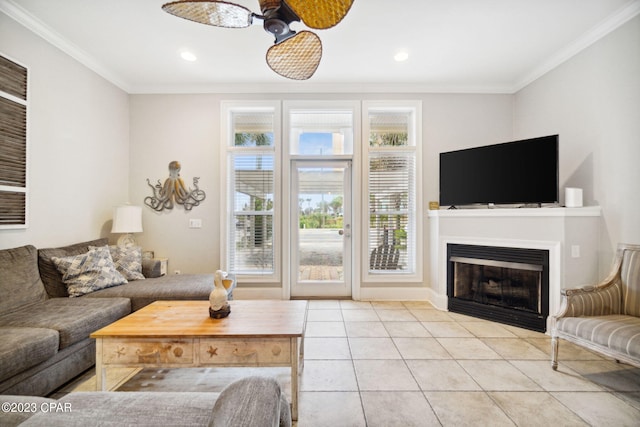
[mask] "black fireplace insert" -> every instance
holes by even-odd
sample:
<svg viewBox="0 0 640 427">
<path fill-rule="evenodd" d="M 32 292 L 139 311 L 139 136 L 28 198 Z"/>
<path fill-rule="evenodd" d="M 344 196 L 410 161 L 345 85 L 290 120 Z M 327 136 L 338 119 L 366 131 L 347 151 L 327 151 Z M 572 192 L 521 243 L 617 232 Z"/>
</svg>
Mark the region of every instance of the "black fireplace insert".
<svg viewBox="0 0 640 427">
<path fill-rule="evenodd" d="M 548 250 L 454 244 L 447 244 L 447 290 L 449 311 L 521 327 L 545 333 L 549 307 L 549 254 Z"/>
</svg>

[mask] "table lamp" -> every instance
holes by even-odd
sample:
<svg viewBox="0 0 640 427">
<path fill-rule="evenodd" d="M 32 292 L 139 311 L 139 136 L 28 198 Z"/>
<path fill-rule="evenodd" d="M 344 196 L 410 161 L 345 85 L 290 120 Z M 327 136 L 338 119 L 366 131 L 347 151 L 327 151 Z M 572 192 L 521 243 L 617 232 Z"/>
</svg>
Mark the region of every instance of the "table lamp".
<svg viewBox="0 0 640 427">
<path fill-rule="evenodd" d="M 111 233 L 123 233 L 119 238 L 117 242 L 118 246 L 132 246 L 136 244 L 135 240 L 132 234 L 133 233 L 143 232 L 141 216 L 142 208 L 137 206 L 127 205 L 119 206 L 114 209 L 113 222 Z"/>
</svg>

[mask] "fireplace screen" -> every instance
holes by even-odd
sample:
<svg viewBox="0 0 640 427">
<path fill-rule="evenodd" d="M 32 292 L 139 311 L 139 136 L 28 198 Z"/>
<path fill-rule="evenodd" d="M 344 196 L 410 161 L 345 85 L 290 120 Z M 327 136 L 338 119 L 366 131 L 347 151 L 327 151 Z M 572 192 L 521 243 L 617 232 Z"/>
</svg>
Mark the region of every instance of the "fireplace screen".
<svg viewBox="0 0 640 427">
<path fill-rule="evenodd" d="M 548 315 L 549 263 L 549 251 L 536 249 L 448 244 L 447 283 L 448 307 L 450 311 L 522 327 L 542 332 L 546 331 L 546 319 Z"/>
<path fill-rule="evenodd" d="M 541 313 L 541 290 L 542 266 L 538 265 L 469 258 L 459 257 L 453 257 L 449 260 L 454 262 L 454 297 L 465 300 L 537 313 Z"/>
</svg>

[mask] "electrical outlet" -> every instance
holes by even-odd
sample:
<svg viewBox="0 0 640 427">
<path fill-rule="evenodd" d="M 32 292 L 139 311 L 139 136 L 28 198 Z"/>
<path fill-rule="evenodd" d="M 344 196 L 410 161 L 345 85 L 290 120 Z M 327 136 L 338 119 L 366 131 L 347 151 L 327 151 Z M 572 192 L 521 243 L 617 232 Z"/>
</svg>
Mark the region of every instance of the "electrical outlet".
<svg viewBox="0 0 640 427">
<path fill-rule="evenodd" d="M 572 258 L 580 258 L 580 246 L 578 245 L 572 245 L 571 248 L 571 254 Z"/>
<path fill-rule="evenodd" d="M 189 219 L 189 228 L 201 228 L 202 226 L 202 220 L 200 219 Z"/>
<path fill-rule="evenodd" d="M 174 274 L 177 275 L 181 274 L 181 271 L 179 270 L 174 270 Z"/>
</svg>

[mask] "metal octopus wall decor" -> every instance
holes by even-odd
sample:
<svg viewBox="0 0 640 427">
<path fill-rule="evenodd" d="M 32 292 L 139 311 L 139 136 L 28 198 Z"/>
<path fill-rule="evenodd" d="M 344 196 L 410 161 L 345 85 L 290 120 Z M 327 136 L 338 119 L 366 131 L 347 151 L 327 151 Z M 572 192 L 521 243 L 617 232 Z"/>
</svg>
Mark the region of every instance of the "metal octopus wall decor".
<svg viewBox="0 0 640 427">
<path fill-rule="evenodd" d="M 171 161 L 169 165 L 170 176 L 165 181 L 163 186 L 159 180 L 153 186 L 147 178 L 147 183 L 151 188 L 153 192 L 153 196 L 149 196 L 144 199 L 144 204 L 159 212 L 165 209 L 173 209 L 174 203 L 183 205 L 184 209 L 188 211 L 197 206 L 205 199 L 206 195 L 204 191 L 199 189 L 198 184 L 199 177 L 193 177 L 193 185 L 196 189 L 187 188 L 179 173 L 182 165 L 177 161 Z"/>
</svg>

